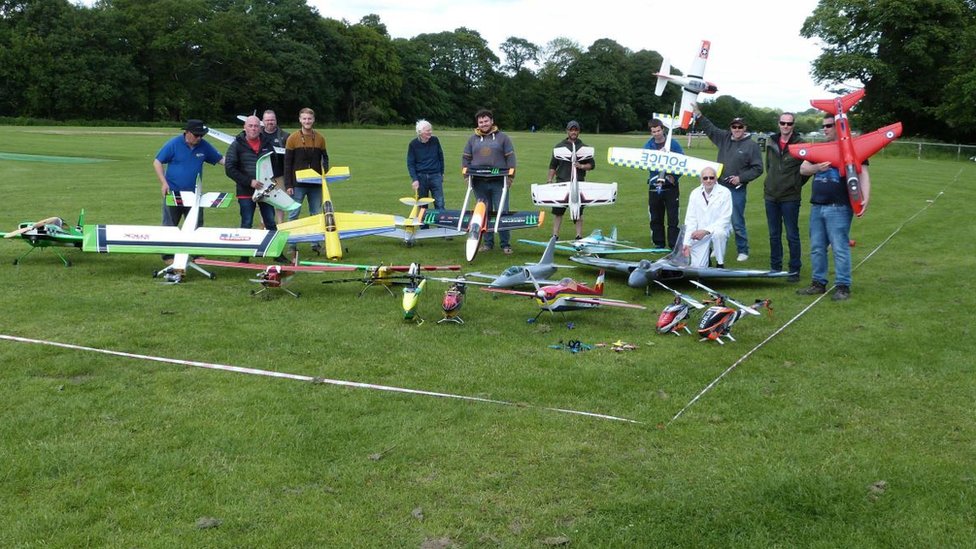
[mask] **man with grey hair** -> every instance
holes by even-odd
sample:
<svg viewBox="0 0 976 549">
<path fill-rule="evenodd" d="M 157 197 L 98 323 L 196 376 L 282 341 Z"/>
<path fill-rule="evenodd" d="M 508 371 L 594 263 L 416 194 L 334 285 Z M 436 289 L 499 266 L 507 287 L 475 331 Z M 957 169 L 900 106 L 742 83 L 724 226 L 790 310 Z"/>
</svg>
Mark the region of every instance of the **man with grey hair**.
<svg viewBox="0 0 976 549">
<path fill-rule="evenodd" d="M 708 265 L 710 248 L 719 268 L 724 268 L 724 254 L 732 219 L 733 205 L 731 191 L 725 187 L 717 184 L 716 171 L 710 167 L 706 167 L 700 172 L 701 185 L 690 192 L 685 218 L 683 255 L 690 258 L 690 266 L 703 267 Z"/>
<path fill-rule="evenodd" d="M 445 166 L 443 151 L 438 138 L 432 135 L 432 124 L 426 120 L 422 119 L 415 124 L 417 136 L 409 143 L 407 153 L 407 168 L 412 181 L 412 186 L 417 197 L 422 198 L 429 196 L 434 199 L 434 209 L 444 209 L 445 203 L 443 189 L 443 179 Z"/>
</svg>

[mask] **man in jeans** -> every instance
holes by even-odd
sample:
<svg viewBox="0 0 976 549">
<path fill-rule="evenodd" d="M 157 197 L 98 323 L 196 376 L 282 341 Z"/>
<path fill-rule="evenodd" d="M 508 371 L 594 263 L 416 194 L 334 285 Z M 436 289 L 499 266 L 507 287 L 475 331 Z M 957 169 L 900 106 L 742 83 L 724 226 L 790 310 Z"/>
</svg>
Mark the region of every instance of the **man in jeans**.
<svg viewBox="0 0 976 549">
<path fill-rule="evenodd" d="M 836 290 L 832 297 L 834 301 L 847 300 L 850 296 L 851 276 L 850 229 L 853 213 L 849 199 L 845 180 L 841 176 L 838 169 L 825 162 L 815 164 L 805 160 L 800 167 L 800 174 L 806 176 L 813 175 L 811 196 L 810 237 L 812 272 L 812 285 L 796 292 L 801 295 L 818 295 L 826 292 L 828 271 L 827 245 L 833 250 Z M 863 199 L 863 207 L 867 209 L 870 193 L 870 179 L 866 160 L 858 177 Z M 837 141 L 834 115 L 826 114 L 823 121 L 823 130 L 828 141 Z"/>
<path fill-rule="evenodd" d="M 766 151 L 766 176 L 764 184 L 764 196 L 770 246 L 770 271 L 782 271 L 783 263 L 783 252 L 782 237 L 784 226 L 789 253 L 789 282 L 798 282 L 801 265 L 801 243 L 798 224 L 802 187 L 810 177 L 801 175 L 799 169 L 802 162 L 788 153 L 790 145 L 804 142 L 794 131 L 795 117 L 793 113 L 785 112 L 779 116 L 779 134 L 771 136 L 767 141 Z"/>
</svg>

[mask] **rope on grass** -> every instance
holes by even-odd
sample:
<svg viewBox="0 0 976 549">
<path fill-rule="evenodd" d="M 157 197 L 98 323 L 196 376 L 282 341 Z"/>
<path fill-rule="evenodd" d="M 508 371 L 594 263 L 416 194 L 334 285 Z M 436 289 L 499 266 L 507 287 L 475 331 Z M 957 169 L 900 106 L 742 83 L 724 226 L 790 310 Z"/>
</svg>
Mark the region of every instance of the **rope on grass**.
<svg viewBox="0 0 976 549">
<path fill-rule="evenodd" d="M 247 374 L 356 388 L 452 399 L 509 406 L 518 406 L 607 420 L 638 424 L 642 422 L 620 417 L 592 412 L 522 404 L 480 397 L 454 394 L 343 380 L 339 380 L 236 366 L 145 355 L 50 341 L 0 334 L 0 340 L 57 347 L 71 350 L 91 352 L 114 356 L 201 368 Z"/>
<path fill-rule="evenodd" d="M 826 297 L 835 286 L 831 286 L 827 291 L 801 310 L 796 315 L 758 344 L 747 352 L 707 385 L 673 416 L 665 426 L 669 426 L 706 393 L 714 387 L 723 378 L 751 356 L 755 352 L 782 332 Z M 877 246 L 852 268 L 852 272 L 862 265 L 885 245 L 909 223 L 924 212 L 943 196 L 945 189 L 936 194 L 934 198 L 927 201 L 925 206 L 902 222 L 890 235 L 880 242 Z M 962 172 L 962 167 L 949 184 L 950 186 L 957 181 Z"/>
</svg>

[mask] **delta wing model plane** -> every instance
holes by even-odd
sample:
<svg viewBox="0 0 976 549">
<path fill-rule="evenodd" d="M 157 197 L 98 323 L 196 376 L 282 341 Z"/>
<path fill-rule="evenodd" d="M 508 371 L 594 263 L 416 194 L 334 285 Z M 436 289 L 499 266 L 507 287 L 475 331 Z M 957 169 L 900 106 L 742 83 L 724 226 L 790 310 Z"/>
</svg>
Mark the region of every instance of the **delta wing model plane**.
<svg viewBox="0 0 976 549">
<path fill-rule="evenodd" d="M 852 137 L 847 111 L 864 97 L 866 90 L 860 89 L 846 95 L 832 99 L 811 100 L 811 106 L 834 115 L 837 140 L 833 142 L 792 144 L 789 148 L 790 154 L 796 158 L 814 163 L 827 162 L 839 170 L 841 177 L 845 178 L 850 202 L 855 214 L 859 217 L 864 213 L 863 197 L 858 176 L 861 172 L 863 162 L 900 136 L 902 132 L 902 123 L 898 122 L 869 133 L 856 137 Z"/>
<path fill-rule="evenodd" d="M 352 238 L 390 231 L 395 228 L 395 218 L 391 215 L 336 212 L 328 188 L 327 180 L 341 181 L 349 178 L 349 168 L 332 168 L 325 174 L 319 174 L 313 170 L 298 170 L 295 175 L 298 182 L 320 181 L 322 188 L 322 213 L 279 224 L 278 229 L 289 233 L 289 243 L 310 242 L 324 242 L 327 259 L 335 260 L 341 259 L 343 251 L 340 238 Z"/>
<path fill-rule="evenodd" d="M 435 238 L 443 238 L 448 239 L 465 234 L 464 232 L 451 228 L 432 226 L 423 221 L 426 212 L 435 199 L 429 197 L 421 198 L 415 197 L 400 197 L 400 202 L 412 208 L 406 217 L 393 215 L 396 229 L 376 234 L 379 236 L 400 239 L 408 247 L 414 246 L 417 240 Z M 370 214 L 373 212 L 361 211 L 356 211 L 357 214 Z"/>
<path fill-rule="evenodd" d="M 783 271 L 748 270 L 705 267 L 695 267 L 690 265 L 690 257 L 683 255 L 681 245 L 684 234 L 684 225 L 677 238 L 678 245 L 669 255 L 654 261 L 646 259 L 635 262 L 588 256 L 578 256 L 570 257 L 571 261 L 601 269 L 608 269 L 629 274 L 628 285 L 635 288 L 646 288 L 655 280 L 665 281 L 692 278 L 779 278 L 788 277 L 790 273 Z"/>
<path fill-rule="evenodd" d="M 698 177 L 704 168 L 710 167 L 716 171 L 717 177 L 721 175 L 723 167 L 721 163 L 709 161 L 670 151 L 675 119 L 667 114 L 653 113 L 654 117 L 660 119 L 668 130 L 664 148 L 659 150 L 616 147 L 608 148 L 608 162 L 612 165 L 659 172 L 663 178 L 663 174 L 671 174 L 682 176 Z"/>
<path fill-rule="evenodd" d="M 570 278 L 564 278 L 555 284 L 543 286 L 534 281 L 535 291 L 523 291 L 501 288 L 485 287 L 481 289 L 490 292 L 529 297 L 535 299 L 540 309 L 535 318 L 547 310 L 551 313 L 598 308 L 602 306 L 609 306 L 639 309 L 647 309 L 643 306 L 620 300 L 609 299 L 603 297 L 605 272 L 601 270 L 593 287 L 589 287 Z"/>
<path fill-rule="evenodd" d="M 618 239 L 617 227 L 613 227 L 609 235 L 603 233 L 602 229 L 596 229 L 589 235 L 580 239 L 572 240 L 557 241 L 555 250 L 567 251 L 582 255 L 603 255 L 665 253 L 671 250 L 666 248 L 641 248 L 630 246 L 630 242 Z M 537 246 L 548 246 L 544 242 L 520 239 L 519 242 Z"/>
<path fill-rule="evenodd" d="M 499 275 L 491 275 L 478 272 L 466 274 L 464 282 L 468 284 L 485 285 L 487 283 L 475 282 L 468 280 L 469 276 L 492 280 L 486 285 L 493 288 L 511 288 L 519 285 L 536 283 L 543 284 L 555 284 L 556 282 L 549 279 L 559 267 L 566 268 L 575 268 L 571 266 L 557 265 L 553 262 L 557 236 L 552 236 L 539 262 L 522 265 L 514 265 L 507 268 Z"/>
<path fill-rule="evenodd" d="M 461 210 L 428 210 L 422 220 L 424 224 L 437 226 L 466 232 L 465 253 L 467 261 L 473 261 L 479 250 L 483 236 L 487 232 L 495 232 L 526 228 L 540 227 L 544 220 L 544 211 L 518 211 L 514 212 L 502 211 L 509 192 L 508 178 L 513 175 L 513 169 L 506 172 L 496 169 L 463 168 L 462 173 L 467 179 L 467 189 Z M 472 178 L 476 176 L 485 177 L 498 177 L 504 179 L 503 194 L 499 203 L 503 206 L 496 213 L 493 223 L 489 216 L 489 206 L 479 199 L 472 211 L 466 209 L 473 189 Z"/>
<path fill-rule="evenodd" d="M 578 182 L 576 166 L 579 162 L 589 160 L 594 157 L 595 152 L 593 147 L 581 147 L 577 149 L 573 142 L 573 148 L 559 147 L 553 149 L 553 155 L 558 159 L 570 162 L 575 168 L 570 170 L 571 176 L 569 181 L 544 184 L 531 184 L 531 194 L 534 204 L 538 206 L 563 207 L 567 208 L 574 222 L 580 219 L 582 206 L 590 206 L 609 205 L 615 203 L 617 194 L 617 183 Z"/>
<path fill-rule="evenodd" d="M 67 268 L 72 263 L 54 247 L 70 247 L 81 248 L 83 238 L 82 227 L 84 223 L 84 210 L 82 210 L 77 226 L 68 225 L 61 217 L 50 217 L 34 222 L 23 222 L 19 224 L 18 229 L 7 233 L 0 233 L 4 239 L 18 238 L 26 242 L 30 247 L 27 251 L 13 261 L 13 265 L 18 265 L 22 259 L 38 248 L 51 248 Z"/>
<path fill-rule="evenodd" d="M 168 282 L 180 283 L 188 266 L 209 278 L 215 277 L 191 260 L 189 255 L 226 256 L 277 257 L 281 255 L 287 242 L 287 232 L 234 228 L 197 227 L 201 208 L 227 207 L 233 198 L 233 194 L 213 192 L 202 194 L 199 179 L 194 192 L 171 192 L 167 197 L 167 205 L 185 206 L 191 208 L 181 227 L 129 225 L 84 225 L 82 250 L 86 252 L 111 253 L 174 254 L 173 264 L 155 273 L 153 277 L 164 276 Z"/>
<path fill-rule="evenodd" d="M 703 93 L 712 94 L 718 91 L 717 86 L 704 80 L 704 72 L 710 49 L 710 41 L 703 40 L 687 76 L 683 77 L 670 74 L 671 67 L 668 58 L 663 59 L 660 71 L 656 73 L 657 79 L 655 90 L 656 96 L 662 96 L 668 81 L 682 87 L 682 98 L 680 112 L 680 126 L 683 130 L 688 128 L 692 119 L 694 112 L 692 104 L 698 101 L 699 94 Z"/>
</svg>

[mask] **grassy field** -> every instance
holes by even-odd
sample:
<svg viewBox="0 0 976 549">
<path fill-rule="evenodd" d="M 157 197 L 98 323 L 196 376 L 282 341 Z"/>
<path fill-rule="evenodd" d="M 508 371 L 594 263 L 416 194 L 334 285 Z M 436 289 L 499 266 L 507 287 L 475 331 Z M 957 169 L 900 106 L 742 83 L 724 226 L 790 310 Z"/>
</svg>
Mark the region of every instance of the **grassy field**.
<svg viewBox="0 0 976 549">
<path fill-rule="evenodd" d="M 376 289 L 357 299 L 360 284 L 321 285 L 322 276 L 299 276 L 293 285 L 303 298 L 253 299 L 247 273 L 222 270 L 213 282 L 191 274 L 186 284 L 168 287 L 149 277 L 161 265 L 159 257 L 71 253 L 71 269 L 44 249 L 11 266 L 26 247 L 19 242 L 0 242 L 1 334 L 109 350 L 492 399 L 515 405 L 429 397 L 212 370 L 0 339 L 0 547 L 483 547 L 646 547 L 663 546 L 968 547 L 976 543 L 976 442 L 972 326 L 975 225 L 964 205 L 976 201 L 974 163 L 881 157 L 871 164 L 874 193 L 867 215 L 855 223 L 853 299 L 843 303 L 803 298 L 785 281 L 716 282 L 712 285 L 743 301 L 771 297 L 775 313 L 736 325 L 737 342 L 721 346 L 653 333 L 654 320 L 670 296 L 628 288 L 623 276 L 608 274 L 608 296 L 643 303 L 648 311 L 600 310 L 526 322 L 537 311 L 530 301 L 470 292 L 462 325 L 436 325 L 442 285 L 430 285 L 421 306 L 422 326 L 403 321 L 397 300 Z M 0 160 L 0 229 L 55 214 L 73 220 L 84 207 L 88 223 L 159 223 L 159 196 L 150 161 L 170 133 L 158 129 L 8 128 L 2 152 L 108 159 L 108 163 L 65 163 Z M 410 193 L 403 159 L 410 130 L 326 130 L 333 165 L 350 165 L 354 179 L 331 188 L 337 209 L 402 213 L 396 198 Z M 620 182 L 617 205 L 587 210 L 585 229 L 619 227 L 622 238 L 649 245 L 644 174 L 601 162 L 589 179 Z M 390 238 L 346 240 L 350 263 L 463 263 L 463 241 L 427 241 L 409 250 Z M 530 208 L 528 183 L 544 181 L 550 148 L 562 135 L 515 133 L 520 167 L 511 206 Z M 747 218 L 752 250 L 748 268 L 768 268 L 768 249 L 760 183 L 751 186 Z M 456 167 L 466 133 L 439 132 L 448 160 L 447 202 L 457 208 L 464 188 Z M 515 243 L 516 255 L 482 254 L 469 270 L 497 272 L 514 263 L 537 260 L 542 250 Z M 593 343 L 623 339 L 640 347 L 624 354 L 598 349 L 573 355 L 548 346 L 571 338 Z M 595 147 L 643 145 L 644 136 L 582 135 Z M 209 226 L 236 226 L 240 218 L 235 207 L 206 213 Z M 205 190 L 232 190 L 220 168 L 206 168 Z M 563 413 L 550 408 L 614 415 L 634 423 Z M 549 221 L 541 230 L 513 232 L 513 238 L 546 239 Z M 714 159 L 713 147 L 696 141 L 688 152 Z M 726 375 L 673 422 L 672 418 L 725 371 Z M 596 273 L 578 268 L 564 273 L 591 282 Z M 809 258 L 804 255 L 803 284 L 809 283 Z M 806 204 L 800 223 L 806 250 Z M 684 282 L 677 289 L 702 294 Z"/>
</svg>

